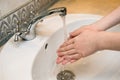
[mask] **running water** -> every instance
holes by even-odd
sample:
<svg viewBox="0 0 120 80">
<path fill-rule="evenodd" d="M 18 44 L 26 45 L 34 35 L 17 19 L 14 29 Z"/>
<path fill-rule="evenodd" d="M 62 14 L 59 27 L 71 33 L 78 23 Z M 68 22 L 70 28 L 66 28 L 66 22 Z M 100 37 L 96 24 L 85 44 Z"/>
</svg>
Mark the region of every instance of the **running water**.
<svg viewBox="0 0 120 80">
<path fill-rule="evenodd" d="M 67 35 L 67 30 L 66 23 L 65 16 L 60 17 L 62 18 L 63 24 L 64 36 L 64 41 L 66 41 L 68 36 Z"/>
<path fill-rule="evenodd" d="M 63 24 L 64 36 L 64 41 L 67 41 L 67 31 L 66 22 L 65 18 L 67 17 L 63 16 L 60 18 L 62 18 Z M 65 69 L 65 65 L 62 65 L 62 66 L 61 70 L 64 71 Z"/>
<path fill-rule="evenodd" d="M 58 80 L 75 80 L 75 76 L 73 72 L 68 70 L 64 70 L 66 69 L 65 65 L 61 65 L 61 69 L 59 73 L 58 73 L 56 77 L 57 79 Z M 67 41 L 67 37 L 68 37 L 66 23 L 65 16 L 60 17 L 62 18 L 63 23 L 64 37 L 64 41 Z"/>
</svg>

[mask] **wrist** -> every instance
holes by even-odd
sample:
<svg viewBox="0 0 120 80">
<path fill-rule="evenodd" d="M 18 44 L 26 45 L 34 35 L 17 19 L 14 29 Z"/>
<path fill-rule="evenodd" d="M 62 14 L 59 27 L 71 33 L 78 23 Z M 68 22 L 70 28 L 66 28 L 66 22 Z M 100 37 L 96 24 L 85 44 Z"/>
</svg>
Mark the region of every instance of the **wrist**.
<svg viewBox="0 0 120 80">
<path fill-rule="evenodd" d="M 98 42 L 99 40 L 98 46 L 99 44 L 99 50 L 113 50 L 115 44 L 116 44 L 119 39 L 116 35 L 116 33 L 108 32 L 104 31 L 100 31 L 102 32 L 99 32 L 99 38 Z"/>
<path fill-rule="evenodd" d="M 102 27 L 96 22 L 96 23 L 90 25 L 90 28 L 93 30 L 99 31 L 103 31 L 105 30 L 100 28 Z"/>
<path fill-rule="evenodd" d="M 112 26 L 110 22 L 109 24 L 109 21 L 105 21 L 103 17 L 102 19 L 92 24 L 91 23 L 91 27 L 99 31 L 104 31 L 108 29 Z"/>
<path fill-rule="evenodd" d="M 99 36 L 98 40 L 97 44 L 98 42 L 98 50 L 103 50 L 107 49 L 108 43 L 106 34 L 108 34 L 104 31 L 102 31 L 98 33 L 98 38 Z"/>
</svg>

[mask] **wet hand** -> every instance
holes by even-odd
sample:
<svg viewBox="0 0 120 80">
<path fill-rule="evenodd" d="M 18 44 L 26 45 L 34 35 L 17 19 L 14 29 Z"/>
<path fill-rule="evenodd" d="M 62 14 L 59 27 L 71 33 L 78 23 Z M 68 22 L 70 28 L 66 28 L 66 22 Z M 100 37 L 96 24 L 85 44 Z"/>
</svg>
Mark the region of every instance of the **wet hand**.
<svg viewBox="0 0 120 80">
<path fill-rule="evenodd" d="M 99 30 L 95 28 L 98 26 L 93 26 L 93 24 L 89 25 L 86 25 L 81 27 L 70 33 L 70 38 L 73 38 L 77 36 L 81 33 L 86 30 L 99 31 Z"/>
<path fill-rule="evenodd" d="M 84 30 L 82 33 L 75 37 L 68 40 L 62 44 L 59 48 L 57 52 L 58 54 L 57 62 L 58 64 L 62 63 L 63 64 L 72 63 L 82 58 L 92 54 L 97 51 L 99 50 L 99 39 L 100 41 L 99 37 L 99 33 L 101 32 L 97 31 L 89 30 Z"/>
</svg>

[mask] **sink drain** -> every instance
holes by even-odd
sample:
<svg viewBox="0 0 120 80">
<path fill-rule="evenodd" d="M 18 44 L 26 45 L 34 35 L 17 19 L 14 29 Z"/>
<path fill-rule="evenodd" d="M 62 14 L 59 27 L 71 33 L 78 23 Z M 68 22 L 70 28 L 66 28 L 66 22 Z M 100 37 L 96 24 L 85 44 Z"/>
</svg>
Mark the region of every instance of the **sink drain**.
<svg viewBox="0 0 120 80">
<path fill-rule="evenodd" d="M 75 76 L 74 73 L 68 70 L 66 70 L 59 72 L 57 75 L 57 80 L 75 80 Z"/>
</svg>

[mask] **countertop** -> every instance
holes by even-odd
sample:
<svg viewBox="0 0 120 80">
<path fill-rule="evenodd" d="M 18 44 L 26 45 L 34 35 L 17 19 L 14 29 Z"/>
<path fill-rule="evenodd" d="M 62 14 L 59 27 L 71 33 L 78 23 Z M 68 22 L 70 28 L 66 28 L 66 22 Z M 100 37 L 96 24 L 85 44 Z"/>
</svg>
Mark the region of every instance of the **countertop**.
<svg viewBox="0 0 120 80">
<path fill-rule="evenodd" d="M 83 14 L 91 14 L 102 15 L 102 16 L 106 15 L 119 6 L 120 6 L 120 0 L 60 0 L 50 8 L 61 7 L 66 7 L 67 9 L 68 14 L 72 14 L 70 13 L 74 14 L 78 13 Z"/>
</svg>

